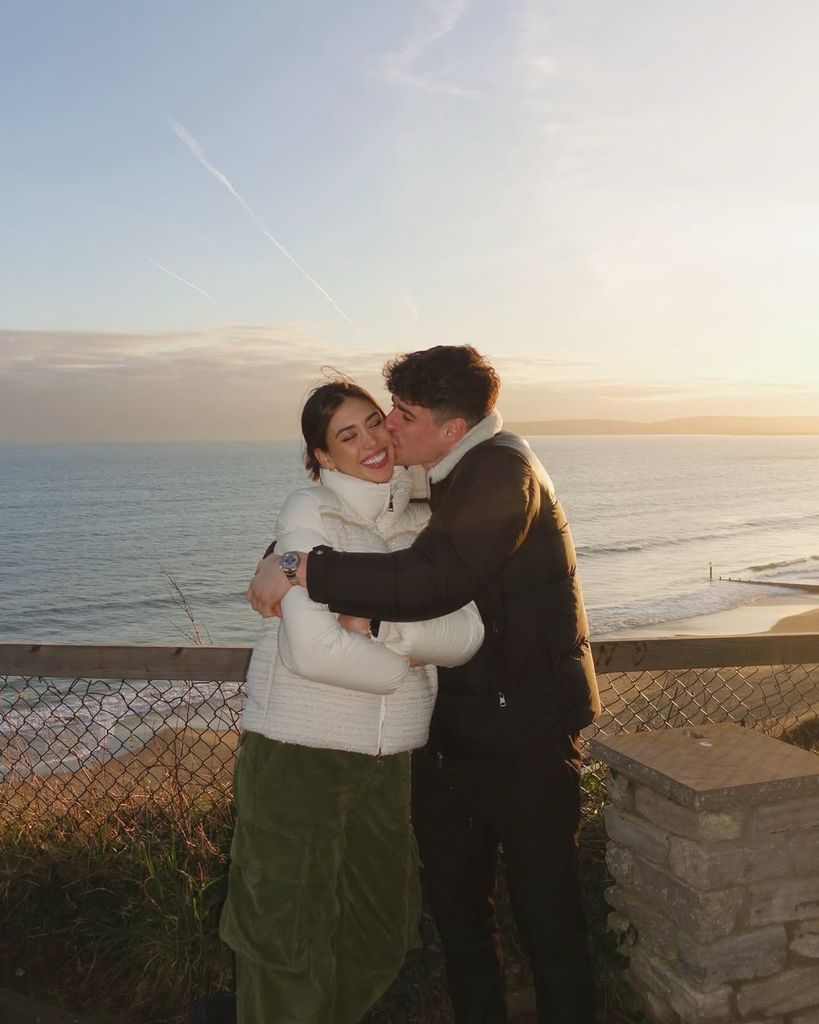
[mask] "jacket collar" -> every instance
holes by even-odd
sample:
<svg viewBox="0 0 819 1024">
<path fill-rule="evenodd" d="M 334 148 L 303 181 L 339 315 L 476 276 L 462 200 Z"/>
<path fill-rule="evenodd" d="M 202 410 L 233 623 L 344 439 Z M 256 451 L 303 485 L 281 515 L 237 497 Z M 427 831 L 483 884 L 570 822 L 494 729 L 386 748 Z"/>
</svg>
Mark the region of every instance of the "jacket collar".
<svg viewBox="0 0 819 1024">
<path fill-rule="evenodd" d="M 398 514 L 404 511 L 412 496 L 413 486 L 410 476 L 403 467 L 396 467 L 391 481 L 386 483 L 377 483 L 350 476 L 334 470 L 320 469 L 321 484 L 332 492 L 349 506 L 363 519 L 374 522 L 387 512 Z"/>
<path fill-rule="evenodd" d="M 428 480 L 431 485 L 439 482 L 446 477 L 465 454 L 477 445 L 491 438 L 501 430 L 503 421 L 499 411 L 493 410 L 490 414 L 474 426 L 453 449 L 428 471 Z"/>
</svg>

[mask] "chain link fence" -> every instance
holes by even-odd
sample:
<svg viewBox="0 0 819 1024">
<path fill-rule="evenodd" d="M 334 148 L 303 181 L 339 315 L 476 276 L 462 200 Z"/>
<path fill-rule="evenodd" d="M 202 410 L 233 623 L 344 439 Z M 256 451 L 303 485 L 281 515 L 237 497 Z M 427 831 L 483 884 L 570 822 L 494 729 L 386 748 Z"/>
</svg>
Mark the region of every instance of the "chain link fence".
<svg viewBox="0 0 819 1024">
<path fill-rule="evenodd" d="M 126 806 L 155 803 L 206 807 L 229 793 L 242 703 L 241 683 L 209 681 L 62 679 L 0 676 L 0 822 L 19 824 L 39 815 L 82 817 L 90 806 L 113 813 Z"/>
<path fill-rule="evenodd" d="M 805 747 L 819 750 L 819 663 L 807 664 L 768 665 L 610 673 L 598 675 L 603 711 L 596 723 L 585 732 L 586 741 L 599 734 L 609 736 L 623 732 L 699 726 L 711 723 L 732 722 Z M 586 762 L 586 790 L 592 796 L 603 793 L 605 766 L 589 757 Z"/>
<path fill-rule="evenodd" d="M 105 672 L 69 676 L 69 668 L 99 660 L 100 647 L 47 648 L 0 644 L 0 825 L 13 828 L 44 815 L 82 819 L 92 806 L 110 813 L 156 803 L 205 809 L 229 793 L 242 704 L 242 682 L 249 654 L 248 649 L 184 648 L 169 649 L 105 648 Z M 684 641 L 622 641 L 596 645 L 603 713 L 585 737 L 731 721 L 810 748 L 819 747 L 819 636 L 782 636 Z M 138 663 L 145 668 L 146 653 L 165 650 L 152 660 L 170 676 L 170 659 L 193 658 L 199 681 L 133 677 Z M 585 770 L 586 789 L 591 800 L 602 800 L 605 767 L 589 758 Z M 9 669 L 21 664 L 29 670 L 44 661 L 41 674 L 16 674 Z M 71 666 L 60 667 L 60 652 L 69 650 Z M 708 667 L 673 667 L 695 660 Z M 724 665 L 731 656 L 745 664 Z"/>
</svg>

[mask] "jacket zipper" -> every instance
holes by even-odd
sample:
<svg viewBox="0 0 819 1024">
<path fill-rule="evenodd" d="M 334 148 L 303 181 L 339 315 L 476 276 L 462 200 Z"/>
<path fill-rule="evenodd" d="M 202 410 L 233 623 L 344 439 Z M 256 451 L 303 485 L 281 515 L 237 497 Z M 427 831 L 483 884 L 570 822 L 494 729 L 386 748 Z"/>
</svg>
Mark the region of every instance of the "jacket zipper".
<svg viewBox="0 0 819 1024">
<path fill-rule="evenodd" d="M 379 720 L 378 737 L 378 746 L 376 760 L 377 766 L 380 766 L 383 762 L 384 755 L 382 749 L 383 733 L 386 714 L 386 697 L 382 695 Z"/>
</svg>

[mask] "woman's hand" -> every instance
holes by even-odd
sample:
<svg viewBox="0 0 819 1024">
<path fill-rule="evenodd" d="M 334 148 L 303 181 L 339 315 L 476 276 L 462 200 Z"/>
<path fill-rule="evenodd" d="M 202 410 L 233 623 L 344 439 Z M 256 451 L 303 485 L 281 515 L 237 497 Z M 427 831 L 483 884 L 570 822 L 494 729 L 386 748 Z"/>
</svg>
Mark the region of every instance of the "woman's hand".
<svg viewBox="0 0 819 1024">
<path fill-rule="evenodd" d="M 350 633 L 359 633 L 372 639 L 371 626 L 371 619 L 344 614 L 338 616 L 339 625 Z"/>
<path fill-rule="evenodd" d="M 339 625 L 350 633 L 358 633 L 372 639 L 373 635 L 371 631 L 372 620 L 365 618 L 344 614 L 338 616 Z M 410 668 L 421 667 L 427 663 L 425 661 L 410 659 L 409 664 Z"/>
</svg>

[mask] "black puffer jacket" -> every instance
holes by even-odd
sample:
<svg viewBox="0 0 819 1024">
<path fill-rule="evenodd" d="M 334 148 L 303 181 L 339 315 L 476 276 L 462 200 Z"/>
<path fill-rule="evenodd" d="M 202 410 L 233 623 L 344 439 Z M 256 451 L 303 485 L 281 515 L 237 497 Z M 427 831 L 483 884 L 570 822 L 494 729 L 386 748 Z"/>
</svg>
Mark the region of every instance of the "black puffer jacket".
<svg viewBox="0 0 819 1024">
<path fill-rule="evenodd" d="M 410 549 L 387 555 L 352 554 L 317 548 L 307 564 L 310 597 L 340 612 L 393 621 L 410 621 L 445 614 L 475 599 L 486 626 L 486 638 L 476 657 L 458 669 L 439 669 L 439 693 L 430 733 L 430 746 L 450 757 L 470 757 L 513 752 L 544 741 L 550 733 L 575 731 L 591 723 L 600 706 L 570 528 L 545 470 L 523 439 L 504 431 L 466 451 L 445 477 L 430 487 L 431 521 Z"/>
</svg>

